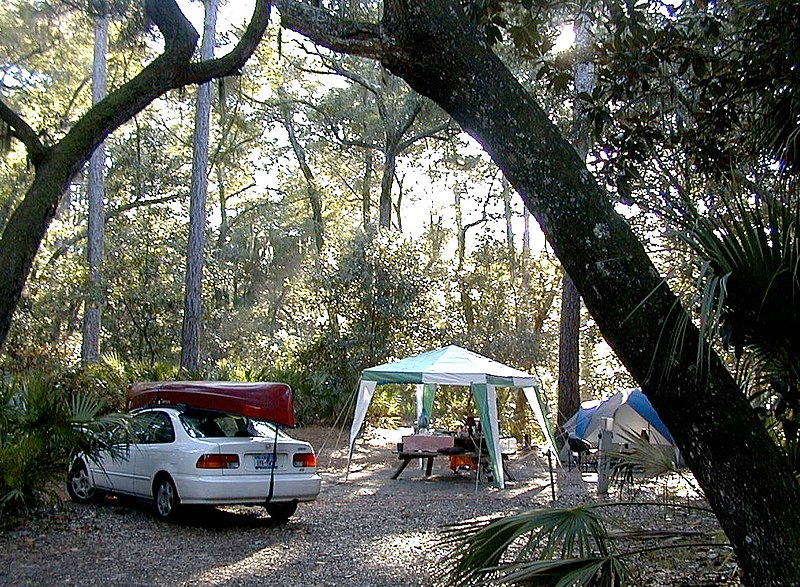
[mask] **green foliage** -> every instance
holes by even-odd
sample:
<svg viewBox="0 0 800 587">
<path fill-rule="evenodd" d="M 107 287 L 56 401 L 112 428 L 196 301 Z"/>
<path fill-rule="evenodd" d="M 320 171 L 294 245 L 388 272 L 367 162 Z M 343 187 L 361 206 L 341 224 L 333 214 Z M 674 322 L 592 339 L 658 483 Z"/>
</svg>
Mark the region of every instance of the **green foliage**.
<svg viewBox="0 0 800 587">
<path fill-rule="evenodd" d="M 26 379 L 7 377 L 0 387 L 0 480 L 0 511 L 11 511 L 28 506 L 45 497 L 54 497 L 53 482 L 60 479 L 66 470 L 71 456 L 77 451 L 82 451 L 91 456 L 110 446 L 108 432 L 123 421 L 120 415 L 103 415 L 104 403 L 84 393 L 71 394 L 65 389 L 42 376 L 34 376 Z"/>
<path fill-rule="evenodd" d="M 797 295 L 800 290 L 798 238 L 800 227 L 800 202 L 797 197 L 757 196 L 754 202 L 748 193 L 734 193 L 727 197 L 721 194 L 715 211 L 707 215 L 694 211 L 686 221 L 693 223 L 680 235 L 703 262 L 701 277 L 704 284 L 700 312 L 705 333 L 711 337 L 717 336 L 740 357 L 745 346 L 758 347 L 767 363 L 785 357 L 788 362 L 800 356 L 800 341 L 798 334 Z"/>
<path fill-rule="evenodd" d="M 607 524 L 619 524 L 600 515 L 595 507 L 587 505 L 573 508 L 533 510 L 499 518 L 474 521 L 453 526 L 446 530 L 442 539 L 443 545 L 453 547 L 447 574 L 451 585 L 479 585 L 491 583 L 518 584 L 529 582 L 541 585 L 623 585 L 629 574 L 623 561 L 611 554 Z"/>
<path fill-rule="evenodd" d="M 445 528 L 440 535 L 438 545 L 447 553 L 442 571 L 444 583 L 457 586 L 476 585 L 536 585 L 554 587 L 639 585 L 642 579 L 634 576 L 644 557 L 658 550 L 666 557 L 675 549 L 694 553 L 699 548 L 729 548 L 721 536 L 714 531 L 652 530 L 649 519 L 643 522 L 646 528 L 637 528 L 624 521 L 625 514 L 640 508 L 672 509 L 699 516 L 698 522 L 712 511 L 708 509 L 690 504 L 651 502 L 606 502 L 565 508 L 549 508 L 529 510 L 509 515 L 468 521 Z M 619 512 L 619 517 L 609 514 L 609 510 Z"/>
<path fill-rule="evenodd" d="M 407 386 L 383 385 L 377 388 L 370 406 L 370 416 L 372 420 L 377 422 L 379 427 L 390 428 L 396 428 L 404 422 L 411 422 L 416 418 L 416 412 L 414 395 L 407 392 Z"/>
<path fill-rule="evenodd" d="M 462 294 L 460 299 L 450 298 L 446 314 L 451 317 L 451 338 L 470 349 L 530 372 L 547 361 L 544 347 L 555 342 L 547 326 L 555 327 L 557 320 L 549 321 L 560 282 L 560 272 L 556 263 L 545 252 L 539 257 L 528 257 L 510 253 L 506 244 L 484 237 L 469 256 L 460 276 Z M 459 320 L 454 320 L 452 316 L 459 316 Z M 470 304 L 471 312 L 465 307 Z"/>
<path fill-rule="evenodd" d="M 332 267 L 327 269 L 319 285 L 327 315 L 325 326 L 315 339 L 297 353 L 293 365 L 304 366 L 304 383 L 299 387 L 301 400 L 314 403 L 313 414 L 318 418 L 332 419 L 347 405 L 362 369 L 437 346 L 440 337 L 436 322 L 437 304 L 433 293 L 437 287 L 420 246 L 389 231 L 357 235 Z"/>
<path fill-rule="evenodd" d="M 777 427 L 776 441 L 785 448 L 796 470 L 799 463 L 791 457 L 800 422 L 800 317 L 797 312 L 800 287 L 800 252 L 798 238 L 800 226 L 800 201 L 795 194 L 774 193 L 770 190 L 758 190 L 731 183 L 729 194 L 721 193 L 708 213 L 686 204 L 684 215 L 675 222 L 683 229 L 677 234 L 691 249 L 700 263 L 701 296 L 697 304 L 703 335 L 711 341 L 718 340 L 727 348 L 732 349 L 737 360 L 739 378 L 754 402 L 762 408 L 767 416 L 766 423 Z"/>
</svg>

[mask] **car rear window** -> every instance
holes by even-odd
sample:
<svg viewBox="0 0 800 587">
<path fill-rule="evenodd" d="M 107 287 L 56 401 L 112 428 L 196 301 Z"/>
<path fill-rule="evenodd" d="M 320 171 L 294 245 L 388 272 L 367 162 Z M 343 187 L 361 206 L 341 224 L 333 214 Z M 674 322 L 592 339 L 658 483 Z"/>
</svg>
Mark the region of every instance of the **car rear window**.
<svg viewBox="0 0 800 587">
<path fill-rule="evenodd" d="M 198 410 L 188 410 L 180 415 L 180 420 L 190 437 L 199 438 L 265 437 L 270 438 L 274 437 L 274 426 L 261 421 L 253 420 L 241 415 Z M 284 433 L 278 433 L 281 438 L 285 437 Z"/>
<path fill-rule="evenodd" d="M 248 419 L 242 416 L 212 412 L 186 412 L 181 415 L 181 421 L 189 435 L 196 438 L 216 438 L 249 437 L 253 436 Z"/>
</svg>

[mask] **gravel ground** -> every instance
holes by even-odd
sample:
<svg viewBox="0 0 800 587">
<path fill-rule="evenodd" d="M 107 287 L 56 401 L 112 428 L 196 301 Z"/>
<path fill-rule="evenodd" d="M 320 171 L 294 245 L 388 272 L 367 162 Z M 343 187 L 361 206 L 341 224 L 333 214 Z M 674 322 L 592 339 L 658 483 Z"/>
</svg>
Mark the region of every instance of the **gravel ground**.
<svg viewBox="0 0 800 587">
<path fill-rule="evenodd" d="M 376 431 L 359 447 L 347 482 L 342 478 L 346 461 L 345 440 L 324 428 L 312 427 L 295 431 L 294 436 L 311 441 L 319 451 L 323 488 L 317 502 L 302 505 L 287 524 L 275 525 L 260 507 L 237 507 L 194 510 L 176 525 L 157 522 L 147 504 L 112 497 L 96 505 L 82 506 L 66 502 L 61 507 L 7 527 L 0 534 L 0 585 L 69 585 L 140 586 L 206 585 L 247 586 L 274 583 L 287 587 L 334 586 L 431 586 L 443 583 L 437 576 L 445 552 L 434 543 L 442 525 L 482 516 L 551 504 L 551 491 L 547 462 L 531 452 L 520 452 L 509 465 L 518 480 L 502 491 L 483 483 L 476 487 L 474 476 L 453 474 L 442 459 L 436 459 L 433 475 L 426 479 L 420 469 L 410 464 L 398 481 L 389 479 L 396 464 L 392 451 L 398 431 Z M 670 553 L 671 569 L 648 571 L 642 585 L 727 585 L 716 570 L 718 553 L 703 552 L 679 565 Z M 590 477 L 573 471 L 560 473 L 556 484 L 559 504 L 572 504 L 595 497 Z M 684 528 L 694 522 L 675 520 Z"/>
</svg>

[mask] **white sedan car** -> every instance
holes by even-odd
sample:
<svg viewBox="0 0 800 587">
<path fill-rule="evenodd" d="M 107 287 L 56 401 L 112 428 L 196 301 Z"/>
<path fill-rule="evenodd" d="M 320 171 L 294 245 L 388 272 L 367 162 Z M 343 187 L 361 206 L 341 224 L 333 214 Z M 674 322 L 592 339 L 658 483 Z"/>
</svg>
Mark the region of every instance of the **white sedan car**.
<svg viewBox="0 0 800 587">
<path fill-rule="evenodd" d="M 295 513 L 298 502 L 313 501 L 320 492 L 321 480 L 316 471 L 316 456 L 309 442 L 295 440 L 279 430 L 275 443 L 275 426 L 240 415 L 180 407 L 159 407 L 135 411 L 126 429 L 122 430 L 114 451 L 94 460 L 81 456 L 74 461 L 68 474 L 67 487 L 70 497 L 76 502 L 89 502 L 104 494 L 123 494 L 153 500 L 158 517 L 164 520 L 174 520 L 182 505 L 216 505 L 237 504 L 264 505 L 272 518 L 283 522 Z"/>
</svg>

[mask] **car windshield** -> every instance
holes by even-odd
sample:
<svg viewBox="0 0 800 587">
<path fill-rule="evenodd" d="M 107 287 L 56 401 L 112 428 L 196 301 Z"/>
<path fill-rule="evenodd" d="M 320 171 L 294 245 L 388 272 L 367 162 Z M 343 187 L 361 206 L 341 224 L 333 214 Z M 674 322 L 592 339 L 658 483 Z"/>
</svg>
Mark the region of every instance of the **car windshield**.
<svg viewBox="0 0 800 587">
<path fill-rule="evenodd" d="M 241 415 L 199 410 L 187 410 L 180 415 L 181 422 L 189 435 L 195 438 L 203 438 L 262 437 L 271 438 L 275 436 L 274 426 L 265 422 L 251 419 Z M 279 438 L 287 438 L 284 434 L 279 431 Z"/>
</svg>

